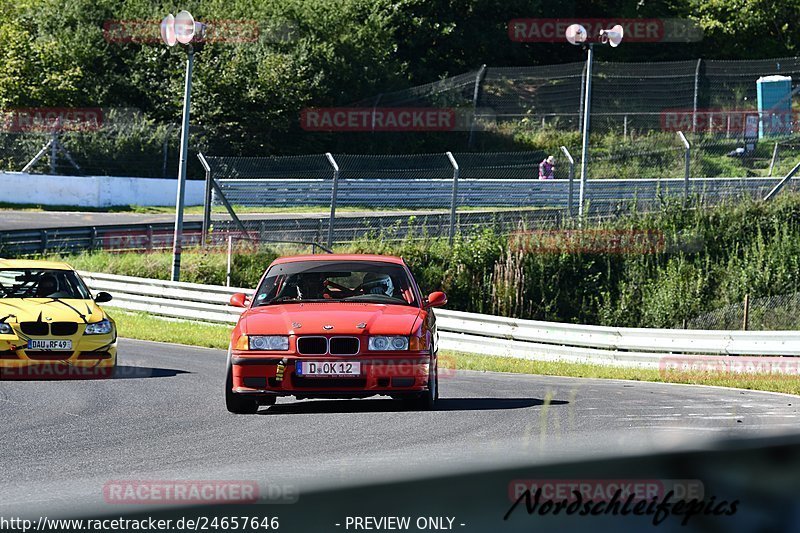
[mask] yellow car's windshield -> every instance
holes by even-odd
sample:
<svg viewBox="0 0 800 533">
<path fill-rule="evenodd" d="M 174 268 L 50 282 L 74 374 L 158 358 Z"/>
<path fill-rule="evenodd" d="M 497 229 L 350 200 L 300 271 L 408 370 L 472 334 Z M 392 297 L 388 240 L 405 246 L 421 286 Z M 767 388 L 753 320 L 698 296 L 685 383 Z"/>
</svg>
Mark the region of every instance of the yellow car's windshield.
<svg viewBox="0 0 800 533">
<path fill-rule="evenodd" d="M 85 285 L 74 271 L 68 270 L 44 269 L 0 269 L 0 299 L 17 298 L 55 298 L 78 299 L 90 299 L 90 293 Z"/>
</svg>

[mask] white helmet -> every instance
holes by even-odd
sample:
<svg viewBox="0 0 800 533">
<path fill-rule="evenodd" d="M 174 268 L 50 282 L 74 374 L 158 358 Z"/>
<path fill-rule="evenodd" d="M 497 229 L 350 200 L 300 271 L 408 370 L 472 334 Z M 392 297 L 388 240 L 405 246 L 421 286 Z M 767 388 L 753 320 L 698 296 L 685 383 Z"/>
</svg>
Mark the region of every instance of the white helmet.
<svg viewBox="0 0 800 533">
<path fill-rule="evenodd" d="M 394 288 L 392 280 L 390 276 L 385 274 L 371 273 L 367 273 L 361 286 L 365 294 L 383 294 L 389 296 L 393 296 L 394 292 Z"/>
</svg>

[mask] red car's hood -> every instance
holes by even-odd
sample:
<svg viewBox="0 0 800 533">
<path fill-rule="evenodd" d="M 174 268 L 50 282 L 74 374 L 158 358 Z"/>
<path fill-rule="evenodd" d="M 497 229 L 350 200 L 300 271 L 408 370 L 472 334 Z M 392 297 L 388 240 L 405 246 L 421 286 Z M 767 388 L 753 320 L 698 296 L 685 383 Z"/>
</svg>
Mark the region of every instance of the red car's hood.
<svg viewBox="0 0 800 533">
<path fill-rule="evenodd" d="M 287 334 L 307 335 L 311 334 L 356 335 L 361 334 L 384 335 L 408 335 L 412 333 L 416 322 L 422 311 L 418 307 L 355 302 L 351 303 L 312 303 L 271 305 L 249 309 L 243 316 L 243 333 L 252 335 Z M 334 326 L 327 329 L 322 326 Z"/>
</svg>

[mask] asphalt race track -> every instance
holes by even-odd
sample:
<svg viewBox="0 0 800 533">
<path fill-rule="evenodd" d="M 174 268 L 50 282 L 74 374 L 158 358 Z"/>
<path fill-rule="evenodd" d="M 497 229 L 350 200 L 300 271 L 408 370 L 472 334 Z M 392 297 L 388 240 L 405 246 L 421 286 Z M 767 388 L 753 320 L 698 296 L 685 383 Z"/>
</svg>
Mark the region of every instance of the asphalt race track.
<svg viewBox="0 0 800 533">
<path fill-rule="evenodd" d="M 120 212 L 81 212 L 0 210 L 0 231 L 11 230 L 23 230 L 49 228 L 87 227 L 94 226 L 169 223 L 175 220 L 175 214 L 155 214 Z M 327 218 L 330 212 L 322 208 L 318 212 L 296 213 L 241 213 L 236 215 L 243 221 L 316 219 L 321 217 Z M 449 211 L 435 210 L 419 210 L 351 211 L 341 210 L 335 215 L 339 218 L 359 218 L 379 215 L 386 216 L 408 216 L 437 213 L 449 213 Z M 184 221 L 202 221 L 202 214 L 184 214 Z M 229 214 L 216 212 L 212 215 L 215 220 L 230 220 Z"/>
<path fill-rule="evenodd" d="M 223 409 L 222 392 L 225 353 L 221 351 L 123 339 L 120 343 L 120 376 L 114 380 L 0 382 L 0 515 L 70 514 L 81 508 L 116 510 L 103 501 L 103 487 L 109 480 L 242 479 L 296 487 L 301 495 L 304 490 L 356 485 L 362 482 L 412 479 L 431 475 L 507 466 L 544 464 L 562 460 L 596 458 L 692 448 L 730 436 L 769 436 L 795 433 L 800 423 L 796 396 L 678 385 L 459 371 L 440 377 L 441 399 L 436 412 L 409 412 L 389 399 L 295 401 L 287 398 L 255 415 L 235 416 Z"/>
</svg>

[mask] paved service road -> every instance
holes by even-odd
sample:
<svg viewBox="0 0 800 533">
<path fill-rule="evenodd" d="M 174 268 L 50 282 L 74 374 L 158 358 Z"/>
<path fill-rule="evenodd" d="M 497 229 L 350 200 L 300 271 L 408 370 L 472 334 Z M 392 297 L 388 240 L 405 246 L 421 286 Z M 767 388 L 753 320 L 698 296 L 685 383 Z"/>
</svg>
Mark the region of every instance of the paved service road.
<svg viewBox="0 0 800 533">
<path fill-rule="evenodd" d="M 174 214 L 114 213 L 92 212 L 16 211 L 10 210 L 0 210 L 0 231 L 34 229 L 115 225 L 166 223 L 174 222 Z M 237 214 L 241 220 L 289 220 L 327 218 L 331 212 L 321 209 L 317 212 L 285 213 L 249 213 Z M 389 211 L 340 211 L 336 213 L 337 218 L 358 218 L 376 216 L 408 216 L 450 212 L 445 210 Z M 184 221 L 202 221 L 202 214 L 185 214 Z M 214 220 L 229 219 L 228 214 L 214 212 Z"/>
<path fill-rule="evenodd" d="M 121 374 L 114 380 L 0 382 L 0 515 L 69 512 L 79 506 L 103 507 L 112 513 L 124 510 L 103 503 L 103 485 L 110 480 L 245 479 L 274 484 L 292 484 L 302 490 L 347 485 L 374 480 L 409 479 L 426 475 L 473 469 L 679 449 L 730 436 L 792 434 L 800 421 L 795 396 L 705 387 L 461 371 L 440 378 L 441 401 L 434 412 L 408 412 L 389 399 L 295 401 L 287 398 L 253 416 L 235 416 L 223 409 L 222 392 L 225 355 L 223 351 L 123 339 L 120 343 Z"/>
</svg>

